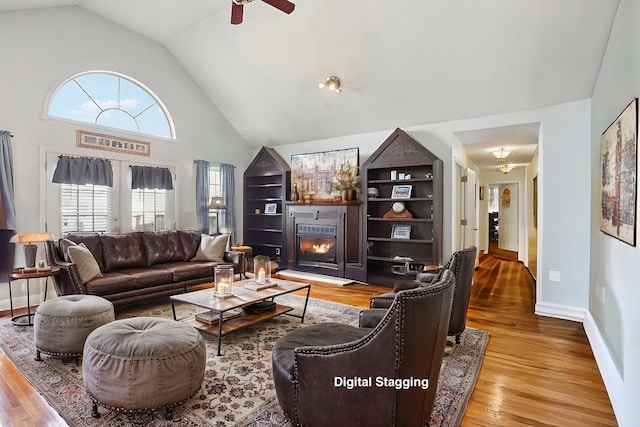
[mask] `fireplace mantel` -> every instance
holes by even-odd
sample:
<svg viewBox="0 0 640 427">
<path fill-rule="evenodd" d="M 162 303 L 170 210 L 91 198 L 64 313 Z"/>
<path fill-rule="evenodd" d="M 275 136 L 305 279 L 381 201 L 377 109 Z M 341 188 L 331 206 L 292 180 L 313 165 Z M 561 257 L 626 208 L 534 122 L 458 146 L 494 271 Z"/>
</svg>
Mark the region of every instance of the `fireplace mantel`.
<svg viewBox="0 0 640 427">
<path fill-rule="evenodd" d="M 314 201 L 313 203 L 301 202 L 287 202 L 286 207 L 286 217 L 287 263 L 290 268 L 297 270 L 328 275 L 362 281 L 366 281 L 362 243 L 363 234 L 361 221 L 362 213 L 362 203 L 358 201 L 339 202 L 323 201 Z M 336 227 L 331 239 L 335 239 L 335 259 L 328 260 L 318 256 L 317 262 L 304 256 L 300 251 L 300 244 L 305 245 L 305 241 L 314 237 L 308 233 L 316 228 L 320 230 L 327 230 Z M 319 233 L 317 239 L 328 240 L 328 236 Z"/>
</svg>

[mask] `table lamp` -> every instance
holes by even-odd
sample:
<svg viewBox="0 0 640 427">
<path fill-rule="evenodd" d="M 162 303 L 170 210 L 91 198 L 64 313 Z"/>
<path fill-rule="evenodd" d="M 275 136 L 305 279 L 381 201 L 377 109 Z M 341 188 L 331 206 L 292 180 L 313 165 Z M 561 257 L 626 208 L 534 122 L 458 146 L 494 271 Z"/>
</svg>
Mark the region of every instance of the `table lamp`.
<svg viewBox="0 0 640 427">
<path fill-rule="evenodd" d="M 54 235 L 51 233 L 34 233 L 30 234 L 17 234 L 10 238 L 10 243 L 24 243 L 24 247 L 23 247 L 25 259 L 25 268 L 34 268 L 36 259 L 37 247 L 36 242 L 42 242 L 54 239 Z"/>
<path fill-rule="evenodd" d="M 226 210 L 226 206 L 223 197 L 217 196 L 213 196 L 210 201 L 209 210 L 216 212 L 216 235 L 220 234 L 219 219 L 219 214 L 220 210 Z"/>
</svg>

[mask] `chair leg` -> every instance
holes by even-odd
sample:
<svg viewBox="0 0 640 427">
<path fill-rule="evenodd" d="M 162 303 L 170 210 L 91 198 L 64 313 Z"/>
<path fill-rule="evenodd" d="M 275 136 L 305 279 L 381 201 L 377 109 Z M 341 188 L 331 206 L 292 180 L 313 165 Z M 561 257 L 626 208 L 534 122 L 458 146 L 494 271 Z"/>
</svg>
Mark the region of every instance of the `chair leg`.
<svg viewBox="0 0 640 427">
<path fill-rule="evenodd" d="M 455 335 L 455 340 L 456 344 L 460 344 L 461 334 L 459 333 Z"/>
<path fill-rule="evenodd" d="M 41 354 L 39 350 L 36 350 L 36 355 L 35 360 L 38 361 L 42 361 Z"/>
</svg>

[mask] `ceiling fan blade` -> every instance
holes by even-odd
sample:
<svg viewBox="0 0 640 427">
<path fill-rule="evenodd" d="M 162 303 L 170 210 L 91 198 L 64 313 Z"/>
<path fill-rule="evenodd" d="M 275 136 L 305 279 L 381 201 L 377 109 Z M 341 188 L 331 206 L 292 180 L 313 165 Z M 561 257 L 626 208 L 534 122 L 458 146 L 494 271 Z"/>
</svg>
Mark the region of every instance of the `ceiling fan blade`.
<svg viewBox="0 0 640 427">
<path fill-rule="evenodd" d="M 243 6 L 242 4 L 238 4 L 232 1 L 231 18 L 231 24 L 237 25 L 243 22 Z"/>
<path fill-rule="evenodd" d="M 288 14 L 291 14 L 294 10 L 295 6 L 296 5 L 287 0 L 263 0 L 264 2 L 269 4 L 274 7 Z"/>
</svg>

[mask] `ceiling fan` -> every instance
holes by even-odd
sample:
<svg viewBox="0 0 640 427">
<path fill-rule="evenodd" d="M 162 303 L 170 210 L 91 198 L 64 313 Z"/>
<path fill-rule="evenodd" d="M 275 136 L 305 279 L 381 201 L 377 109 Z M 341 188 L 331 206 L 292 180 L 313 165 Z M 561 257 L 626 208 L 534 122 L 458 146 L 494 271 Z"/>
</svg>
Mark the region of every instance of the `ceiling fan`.
<svg viewBox="0 0 640 427">
<path fill-rule="evenodd" d="M 231 20 L 231 24 L 238 24 L 242 23 L 243 19 L 243 9 L 244 5 L 253 1 L 254 0 L 232 0 Z M 261 0 L 266 3 L 288 14 L 292 13 L 296 5 L 287 0 Z"/>
</svg>

